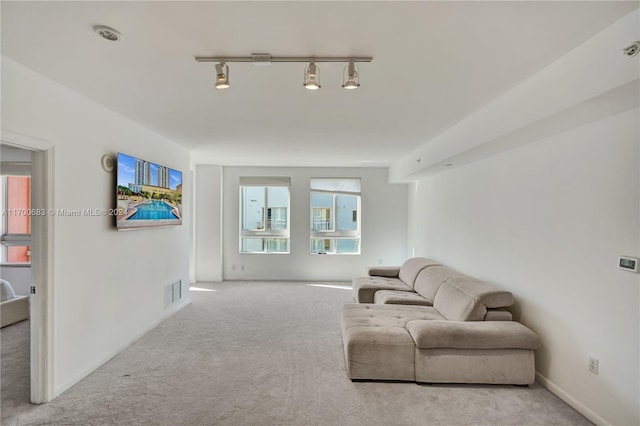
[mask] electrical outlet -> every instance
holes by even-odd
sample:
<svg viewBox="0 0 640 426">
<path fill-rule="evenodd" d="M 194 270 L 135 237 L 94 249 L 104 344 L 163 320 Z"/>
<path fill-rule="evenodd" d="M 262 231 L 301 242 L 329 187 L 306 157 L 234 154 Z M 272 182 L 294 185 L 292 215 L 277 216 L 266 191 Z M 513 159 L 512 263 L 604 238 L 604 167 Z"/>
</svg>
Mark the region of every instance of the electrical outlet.
<svg viewBox="0 0 640 426">
<path fill-rule="evenodd" d="M 595 374 L 598 375 L 599 364 L 599 360 L 595 358 L 591 357 L 589 357 L 589 363 L 588 367 L 589 371 L 590 371 Z"/>
<path fill-rule="evenodd" d="M 245 266 L 243 265 L 241 265 L 241 270 L 244 271 L 245 270 Z"/>
</svg>

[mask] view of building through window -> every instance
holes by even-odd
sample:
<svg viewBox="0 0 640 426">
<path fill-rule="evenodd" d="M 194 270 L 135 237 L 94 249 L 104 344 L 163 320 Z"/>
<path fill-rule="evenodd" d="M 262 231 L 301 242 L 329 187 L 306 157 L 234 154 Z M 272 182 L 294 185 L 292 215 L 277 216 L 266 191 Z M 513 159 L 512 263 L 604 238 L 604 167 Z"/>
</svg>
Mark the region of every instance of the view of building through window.
<svg viewBox="0 0 640 426">
<path fill-rule="evenodd" d="M 288 178 L 279 182 L 271 178 L 265 178 L 266 185 L 256 185 L 256 182 L 260 182 L 259 178 L 250 179 L 246 178 L 244 186 L 242 178 L 240 187 L 241 205 L 240 253 L 289 253 L 289 193 Z"/>
<path fill-rule="evenodd" d="M 314 254 L 360 254 L 361 241 L 360 228 L 360 213 L 361 203 L 360 178 L 312 178 L 310 182 L 310 252 Z M 240 253 L 290 253 L 290 177 L 240 177 Z"/>
<path fill-rule="evenodd" d="M 31 178 L 28 176 L 2 176 L 2 191 L 3 211 L 4 215 L 2 225 L 2 263 L 17 264 L 29 264 L 31 261 L 31 247 L 27 244 L 30 240 L 31 226 L 31 217 L 29 213 L 31 206 Z"/>
<path fill-rule="evenodd" d="M 335 178 L 329 179 L 311 179 L 311 253 L 328 254 L 360 254 L 360 225 L 358 212 L 360 208 L 360 179 L 348 178 L 343 179 Z"/>
</svg>

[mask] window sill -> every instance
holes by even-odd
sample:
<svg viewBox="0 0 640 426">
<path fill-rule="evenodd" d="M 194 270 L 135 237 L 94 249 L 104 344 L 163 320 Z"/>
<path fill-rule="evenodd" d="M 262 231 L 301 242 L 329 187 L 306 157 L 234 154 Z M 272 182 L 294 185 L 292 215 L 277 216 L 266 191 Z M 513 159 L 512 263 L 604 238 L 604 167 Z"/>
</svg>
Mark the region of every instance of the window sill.
<svg viewBox="0 0 640 426">
<path fill-rule="evenodd" d="M 360 253 L 313 253 L 312 251 L 311 255 L 318 255 L 341 256 L 357 256 L 362 254 Z"/>
<path fill-rule="evenodd" d="M 289 252 L 239 252 L 239 254 L 244 255 L 288 255 L 291 253 Z"/>
</svg>

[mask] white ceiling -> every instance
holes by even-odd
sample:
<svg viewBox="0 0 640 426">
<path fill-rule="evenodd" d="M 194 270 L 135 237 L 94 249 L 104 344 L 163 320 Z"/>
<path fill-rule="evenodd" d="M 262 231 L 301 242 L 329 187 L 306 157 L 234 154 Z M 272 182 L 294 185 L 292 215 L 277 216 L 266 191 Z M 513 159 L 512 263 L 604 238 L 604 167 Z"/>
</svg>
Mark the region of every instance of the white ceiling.
<svg viewBox="0 0 640 426">
<path fill-rule="evenodd" d="M 193 162 L 229 165 L 318 166 L 381 166 L 406 155 L 571 50 L 638 6 L 638 2 L 359 2 L 22 2 L 1 1 L 3 54 L 192 150 Z M 232 88 L 225 90 L 213 89 L 213 65 L 194 62 L 194 56 L 246 56 L 254 52 L 268 52 L 275 56 L 373 56 L 373 63 L 360 64 L 361 88 L 352 92 L 341 89 L 343 64 L 319 64 L 322 90 L 309 92 L 302 87 L 304 64 L 276 64 L 259 68 L 249 63 L 230 64 Z M 92 32 L 93 25 L 109 25 L 124 34 L 124 40 L 116 43 L 103 40 Z"/>
</svg>

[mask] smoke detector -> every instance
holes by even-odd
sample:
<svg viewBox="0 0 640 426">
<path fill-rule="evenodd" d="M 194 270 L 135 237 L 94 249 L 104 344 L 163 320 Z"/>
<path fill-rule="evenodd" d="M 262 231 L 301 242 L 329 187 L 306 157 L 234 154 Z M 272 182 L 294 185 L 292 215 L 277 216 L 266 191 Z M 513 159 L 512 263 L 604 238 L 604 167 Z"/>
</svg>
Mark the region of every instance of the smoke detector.
<svg viewBox="0 0 640 426">
<path fill-rule="evenodd" d="M 629 57 L 633 57 L 637 55 L 640 50 L 640 41 L 637 41 L 622 49 L 625 55 Z"/>
<path fill-rule="evenodd" d="M 104 39 L 111 41 L 120 41 L 123 37 L 120 32 L 112 28 L 105 26 L 97 25 L 93 27 L 94 32 Z"/>
</svg>

